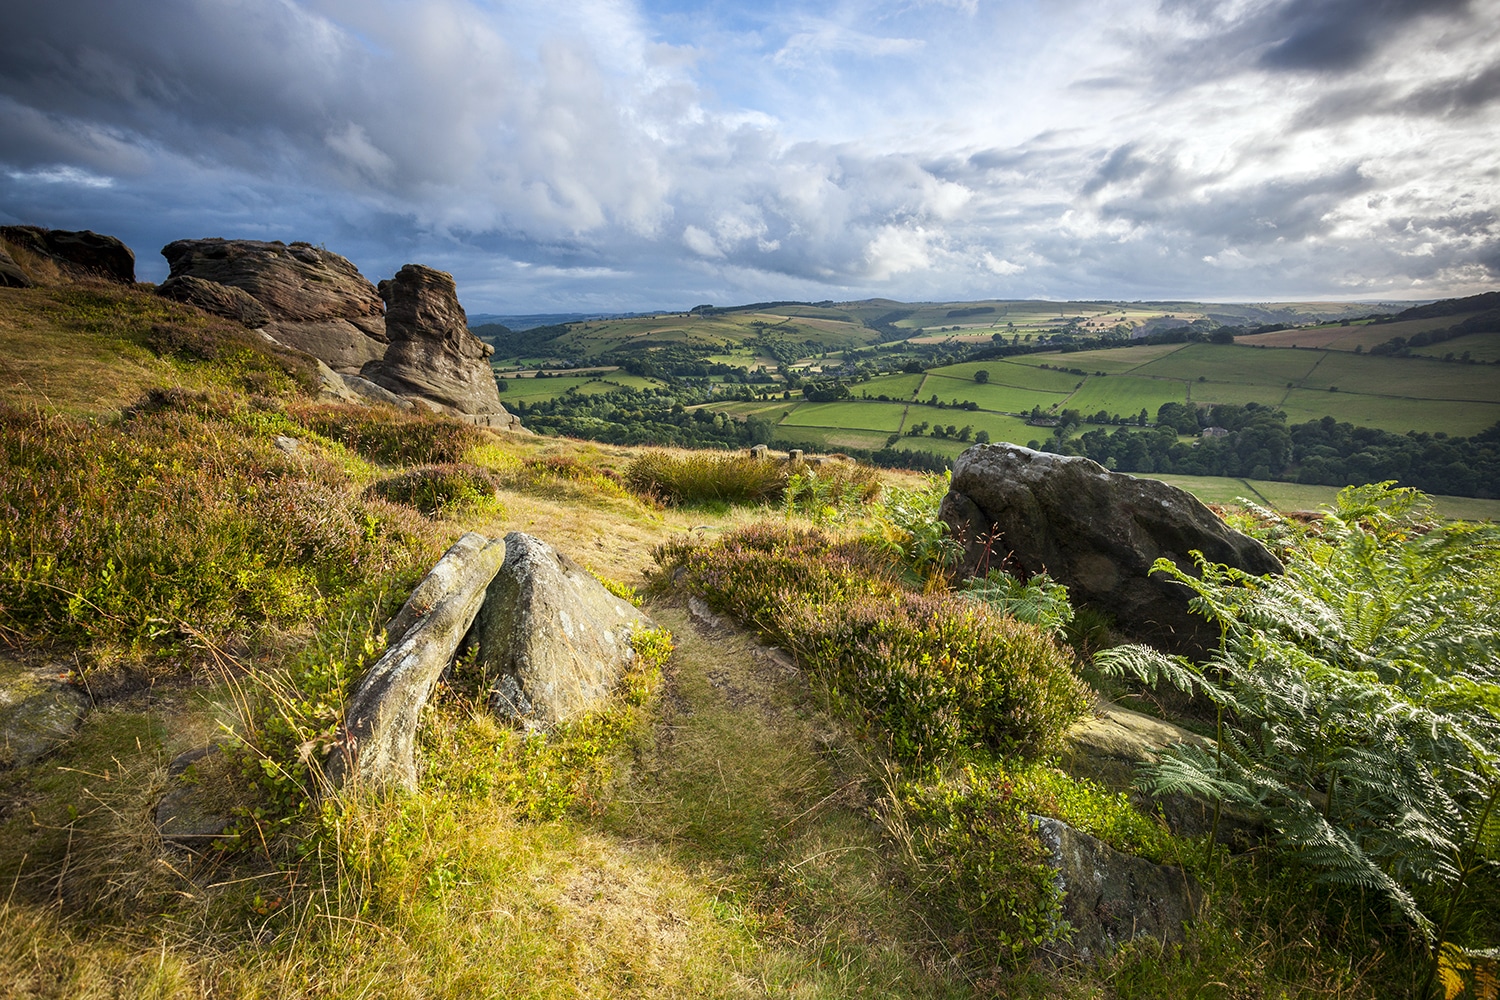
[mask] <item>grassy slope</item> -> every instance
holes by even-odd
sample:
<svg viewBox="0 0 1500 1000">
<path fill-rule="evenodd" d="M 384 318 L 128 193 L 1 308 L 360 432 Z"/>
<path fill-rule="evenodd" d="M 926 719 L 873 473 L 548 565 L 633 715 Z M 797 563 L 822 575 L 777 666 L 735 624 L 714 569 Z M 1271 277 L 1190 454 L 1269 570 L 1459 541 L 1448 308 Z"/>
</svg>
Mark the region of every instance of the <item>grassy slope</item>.
<svg viewBox="0 0 1500 1000">
<path fill-rule="evenodd" d="M 620 760 L 616 780 L 556 819 L 528 820 L 504 802 L 461 793 L 492 751 L 515 740 L 454 693 L 440 691 L 424 739 L 435 766 L 421 793 L 357 809 L 313 858 L 295 860 L 273 850 L 201 863 L 164 848 L 149 821 L 169 760 L 225 726 L 243 726 L 244 702 L 309 640 L 308 629 L 289 629 L 244 650 L 197 646 L 169 664 L 143 664 L 158 674 L 155 685 L 105 688 L 80 733 L 52 756 L 6 776 L 0 804 L 0 878 L 10 887 L 0 911 L 0 990 L 16 997 L 516 997 L 1179 996 L 1254 995 L 1271 964 L 1291 960 L 1290 995 L 1367 996 L 1371 991 L 1311 956 L 1211 923 L 1179 961 L 1141 945 L 1097 967 L 1037 968 L 994 978 L 950 963 L 945 942 L 928 928 L 869 812 L 882 779 L 813 685 L 741 633 L 696 625 L 672 602 L 648 608 L 680 641 L 654 719 Z M 658 510 L 595 483 L 526 473 L 522 462 L 542 458 L 619 471 L 636 451 L 562 440 L 493 436 L 465 456 L 500 475 L 499 506 L 411 523 L 429 556 L 464 530 L 536 532 L 589 567 L 622 580 L 638 581 L 654 544 L 686 531 L 708 536 L 758 516 L 755 511 Z M 220 384 L 196 364 L 164 362 L 136 343 L 135 326 L 81 336 L 77 312 L 52 289 L 20 295 L 0 292 L 0 316 L 29 326 L 25 341 L 0 338 L 6 365 L 32 365 L 6 400 L 32 409 L 108 418 L 149 386 Z M 356 462 L 308 434 L 302 446 L 312 459 L 339 460 L 352 490 L 399 467 Z M 90 651 L 25 647 L 21 658 L 87 668 Z M 354 618 L 319 625 L 319 642 L 359 641 L 364 625 Z M 153 310 L 156 300 L 117 291 L 102 316 Z M 941 411 L 959 423 L 984 415 Z"/>
</svg>

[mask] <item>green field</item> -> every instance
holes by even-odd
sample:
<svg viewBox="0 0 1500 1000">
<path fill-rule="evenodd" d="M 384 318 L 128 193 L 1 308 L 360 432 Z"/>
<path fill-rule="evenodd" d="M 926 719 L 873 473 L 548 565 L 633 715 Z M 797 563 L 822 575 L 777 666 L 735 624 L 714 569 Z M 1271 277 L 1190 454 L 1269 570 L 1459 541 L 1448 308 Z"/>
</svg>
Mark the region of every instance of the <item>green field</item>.
<svg viewBox="0 0 1500 1000">
<path fill-rule="evenodd" d="M 1411 349 L 1413 354 L 1421 356 L 1441 358 L 1451 353 L 1456 359 L 1467 352 L 1472 360 L 1483 363 L 1493 363 L 1500 360 L 1500 333 L 1472 333 L 1447 341 Z"/>
<path fill-rule="evenodd" d="M 1067 393 L 1073 391 L 1081 376 L 1016 363 L 1016 359 L 997 359 L 983 362 L 972 362 L 932 369 L 928 374 L 955 378 L 972 382 L 975 371 L 983 369 L 990 373 L 989 384 L 1004 385 L 1047 392 Z M 1045 358 L 1049 363 L 1058 364 L 1059 355 L 1048 354 L 1028 356 Z"/>
<path fill-rule="evenodd" d="M 1245 479 L 1160 474 L 1148 476 L 1189 491 L 1206 503 L 1231 504 L 1242 498 L 1283 511 L 1314 511 L 1325 505 L 1332 505 L 1339 488 Z M 1438 496 L 1432 498 L 1441 517 L 1474 520 L 1500 520 L 1500 501 L 1458 497 Z"/>
<path fill-rule="evenodd" d="M 1467 436 L 1486 429 L 1500 419 L 1500 404 L 1422 400 L 1404 400 L 1336 391 L 1290 390 L 1281 405 L 1290 423 L 1299 423 L 1332 415 L 1341 422 L 1376 427 L 1396 433 L 1412 431 L 1442 432 L 1450 435 Z"/>
<path fill-rule="evenodd" d="M 1132 371 L 1141 366 L 1191 346 L 1186 344 L 1170 344 L 1144 345 L 1137 346 L 1110 348 L 1064 355 L 1047 353 L 1018 356 L 1008 359 L 1009 363 L 1034 367 L 1045 364 L 1081 368 L 1089 372 L 1102 371 L 1108 374 L 1122 373 Z M 1069 359 L 1078 359 L 1078 363 L 1071 363 Z"/>
<path fill-rule="evenodd" d="M 891 432 L 900 428 L 905 408 L 903 404 L 857 401 L 823 403 L 804 403 L 796 408 L 783 419 L 781 426 L 811 426 L 833 428 L 850 428 Z"/>
<path fill-rule="evenodd" d="M 944 403 L 973 401 L 983 409 L 1011 413 L 1028 413 L 1037 406 L 1045 410 L 1063 402 L 1067 395 L 1063 392 L 1047 392 L 1019 388 L 998 384 L 979 384 L 970 380 L 951 378 L 929 373 L 919 392 L 919 399 L 926 401 L 935 395 Z"/>
<path fill-rule="evenodd" d="M 1133 417 L 1144 407 L 1148 412 L 1148 417 L 1154 420 L 1158 408 L 1165 402 L 1186 403 L 1187 383 L 1179 381 L 1123 376 L 1091 377 L 1084 380 L 1084 385 L 1067 399 L 1063 406 L 1069 409 L 1075 409 L 1088 416 L 1102 410 L 1112 414 Z"/>
<path fill-rule="evenodd" d="M 1191 344 L 1131 371 L 1132 375 L 1194 380 L 1205 377 L 1210 381 L 1233 382 L 1282 386 L 1305 378 L 1328 353 L 1296 350 L 1265 350 L 1234 345 Z M 1086 358 L 1089 352 L 1067 356 L 1076 359 Z M 1087 370 L 1088 363 L 1076 365 Z"/>
<path fill-rule="evenodd" d="M 874 377 L 864 384 L 855 387 L 857 394 L 866 394 L 872 398 L 881 395 L 886 395 L 890 398 L 905 400 L 913 398 L 923 382 L 924 376 L 920 374 L 898 374 Z"/>
</svg>

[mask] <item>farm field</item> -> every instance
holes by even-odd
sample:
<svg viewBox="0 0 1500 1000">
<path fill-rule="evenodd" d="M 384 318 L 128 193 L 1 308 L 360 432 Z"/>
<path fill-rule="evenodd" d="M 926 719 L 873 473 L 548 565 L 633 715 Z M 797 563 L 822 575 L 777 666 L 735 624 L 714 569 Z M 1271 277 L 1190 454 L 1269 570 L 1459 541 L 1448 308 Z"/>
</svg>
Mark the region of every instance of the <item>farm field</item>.
<svg viewBox="0 0 1500 1000">
<path fill-rule="evenodd" d="M 1237 344 L 1256 346 L 1279 347 L 1320 348 L 1353 352 L 1356 346 L 1362 346 L 1365 350 L 1398 336 L 1408 338 L 1417 333 L 1446 328 L 1470 318 L 1475 313 L 1468 313 L 1390 323 L 1363 324 L 1295 329 L 1243 336 L 1236 339 Z"/>
<path fill-rule="evenodd" d="M 783 418 L 781 426 L 813 426 L 833 428 L 851 428 L 892 432 L 900 428 L 905 408 L 902 404 L 867 401 L 841 401 L 825 403 L 804 403 L 794 409 Z"/>
<path fill-rule="evenodd" d="M 1193 380 L 1206 377 L 1210 381 L 1216 381 L 1274 385 L 1298 381 L 1306 377 L 1328 353 L 1296 350 L 1262 350 L 1234 345 L 1191 344 L 1131 371 L 1133 376 L 1149 376 Z M 1069 357 L 1084 359 L 1089 351 Z M 1075 366 L 1088 370 L 1087 362 Z"/>
<path fill-rule="evenodd" d="M 1313 511 L 1325 504 L 1332 504 L 1338 491 L 1338 487 L 1330 487 L 1236 478 L 1157 474 L 1140 478 L 1153 478 L 1187 490 L 1206 503 L 1229 504 L 1243 498 L 1283 511 Z M 1441 517 L 1470 520 L 1500 520 L 1500 501 L 1461 497 L 1433 496 L 1437 511 Z"/>
<path fill-rule="evenodd" d="M 1046 410 L 1062 403 L 1067 397 L 1067 392 L 1045 391 L 1018 388 L 1001 384 L 979 384 L 967 379 L 958 379 L 929 373 L 918 392 L 918 400 L 928 400 L 934 395 L 944 403 L 973 401 L 983 409 L 1011 413 L 1028 413 L 1036 406 Z"/>
<path fill-rule="evenodd" d="M 1088 416 L 1104 409 L 1107 413 L 1133 417 L 1143 408 L 1147 410 L 1149 419 L 1154 420 L 1158 407 L 1167 402 L 1185 403 L 1187 399 L 1188 383 L 1176 380 L 1145 378 L 1127 375 L 1103 377 L 1090 376 L 1083 380 L 1083 385 L 1062 403 L 1064 408 L 1075 409 Z"/>
<path fill-rule="evenodd" d="M 1337 392 L 1296 389 L 1288 391 L 1280 406 L 1287 414 L 1289 423 L 1299 423 L 1328 416 L 1360 426 L 1371 426 L 1397 433 L 1412 431 L 1442 432 L 1450 435 L 1467 436 L 1483 430 L 1500 420 L 1500 404 L 1458 402 L 1439 400 L 1407 400 L 1345 392 L 1341 389 Z"/>
<path fill-rule="evenodd" d="M 1500 332 L 1466 334 L 1448 341 L 1410 349 L 1414 355 L 1429 357 L 1440 358 L 1451 353 L 1456 357 L 1460 357 L 1467 352 L 1473 360 L 1482 363 L 1492 363 L 1500 359 Z"/>
<path fill-rule="evenodd" d="M 1014 359 L 997 359 L 992 361 L 972 362 L 931 369 L 928 375 L 955 378 L 972 383 L 975 372 L 982 369 L 990 372 L 989 383 L 1048 392 L 1068 393 L 1074 390 L 1081 377 L 1067 372 L 1054 371 L 1015 363 Z M 1049 354 L 1044 356 L 1056 365 L 1058 356 Z"/>
</svg>

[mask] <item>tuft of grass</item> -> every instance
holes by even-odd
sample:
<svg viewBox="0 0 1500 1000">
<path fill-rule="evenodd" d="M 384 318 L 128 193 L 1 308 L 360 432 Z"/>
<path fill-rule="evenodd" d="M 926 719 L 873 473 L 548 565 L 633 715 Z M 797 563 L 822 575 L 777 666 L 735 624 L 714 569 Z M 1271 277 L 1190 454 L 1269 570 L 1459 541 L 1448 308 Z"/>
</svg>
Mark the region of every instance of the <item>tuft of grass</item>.
<svg viewBox="0 0 1500 1000">
<path fill-rule="evenodd" d="M 550 499 L 592 502 L 624 499 L 634 501 L 638 498 L 623 486 L 622 477 L 612 469 L 594 467 L 568 455 L 548 455 L 523 459 L 509 466 L 501 475 L 502 485 L 518 492 Z"/>
<path fill-rule="evenodd" d="M 663 451 L 652 451 L 640 456 L 627 468 L 624 478 L 625 485 L 637 494 L 669 505 L 678 506 L 711 503 L 756 504 L 774 501 L 781 496 L 786 487 L 790 469 L 783 463 L 742 454 L 706 451 L 677 455 Z"/>
</svg>

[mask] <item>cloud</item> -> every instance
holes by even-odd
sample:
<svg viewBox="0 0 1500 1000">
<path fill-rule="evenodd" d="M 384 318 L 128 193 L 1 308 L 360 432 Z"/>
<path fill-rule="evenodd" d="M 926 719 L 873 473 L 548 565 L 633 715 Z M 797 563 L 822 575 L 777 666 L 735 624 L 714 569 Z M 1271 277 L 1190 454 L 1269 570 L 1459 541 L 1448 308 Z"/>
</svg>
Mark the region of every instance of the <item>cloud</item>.
<svg viewBox="0 0 1500 1000">
<path fill-rule="evenodd" d="M 847 0 L 836 7 L 797 0 L 776 7 L 716 5 L 668 16 L 623 0 L 585 0 L 561 6 L 537 0 L 164 0 L 144 5 L 79 0 L 18 6 L 0 41 L 0 214 L 12 220 L 116 232 L 137 247 L 143 277 L 165 273 L 153 250 L 178 236 L 220 235 L 325 241 L 377 278 L 414 259 L 453 271 L 475 311 L 614 309 L 788 297 L 1251 296 L 1464 289 L 1489 279 L 1496 255 L 1500 178 L 1485 166 L 1500 119 L 1500 70 L 1493 61 L 1497 1 L 1228 0 L 1213 5 L 1130 0 L 1011 7 L 958 0 Z"/>
</svg>

